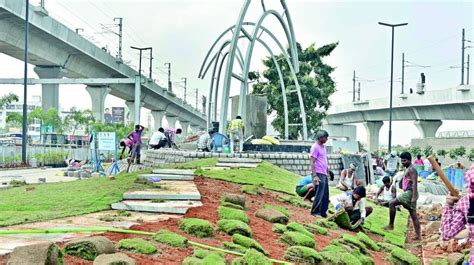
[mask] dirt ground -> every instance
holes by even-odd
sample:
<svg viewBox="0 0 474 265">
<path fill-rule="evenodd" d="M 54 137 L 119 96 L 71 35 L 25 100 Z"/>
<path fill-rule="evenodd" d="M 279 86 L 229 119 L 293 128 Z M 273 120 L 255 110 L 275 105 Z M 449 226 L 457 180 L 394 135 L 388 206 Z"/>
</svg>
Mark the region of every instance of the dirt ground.
<svg viewBox="0 0 474 265">
<path fill-rule="evenodd" d="M 287 246 L 279 241 L 280 234 L 272 232 L 272 224 L 261 219 L 255 217 L 254 213 L 266 203 L 274 205 L 280 205 L 288 208 L 290 212 L 290 221 L 296 221 L 300 223 L 312 223 L 316 219 L 309 214 L 309 210 L 296 207 L 288 203 L 283 203 L 278 200 L 279 193 L 266 191 L 260 195 L 250 195 L 246 194 L 246 212 L 250 219 L 250 226 L 253 232 L 253 238 L 260 242 L 264 249 L 268 251 L 270 258 L 283 260 L 284 253 Z M 198 177 L 196 177 L 195 182 L 202 196 L 203 207 L 192 208 L 184 215 L 185 219 L 191 217 L 205 219 L 216 225 L 218 218 L 217 210 L 221 196 L 225 193 L 240 193 L 241 186 L 227 182 Z M 162 229 L 167 229 L 183 235 L 193 241 L 221 248 L 224 241 L 231 241 L 231 237 L 221 232 L 216 232 L 214 237 L 202 239 L 188 235 L 178 229 L 179 218 L 163 221 L 146 223 L 134 226 L 130 229 L 145 231 L 156 232 Z M 160 255 L 150 256 L 127 253 L 128 255 L 136 260 L 138 264 L 180 264 L 184 258 L 192 254 L 192 248 L 182 249 L 174 248 L 163 245 L 159 245 Z M 343 230 L 335 230 L 325 236 L 319 235 L 315 235 L 316 249 L 320 250 L 330 243 L 331 240 L 338 237 L 341 233 L 354 233 Z M 107 233 L 104 235 L 116 243 L 121 239 L 136 237 L 138 235 L 114 233 Z M 69 256 L 66 256 L 65 260 L 66 264 L 92 264 L 92 262 Z M 371 251 L 370 254 L 374 258 L 375 264 L 389 264 L 383 258 L 384 253 Z M 0 258 L 0 264 L 6 264 L 6 258 Z M 228 254 L 228 260 L 235 258 Z M 380 240 L 380 237 L 374 237 L 375 240 Z"/>
</svg>

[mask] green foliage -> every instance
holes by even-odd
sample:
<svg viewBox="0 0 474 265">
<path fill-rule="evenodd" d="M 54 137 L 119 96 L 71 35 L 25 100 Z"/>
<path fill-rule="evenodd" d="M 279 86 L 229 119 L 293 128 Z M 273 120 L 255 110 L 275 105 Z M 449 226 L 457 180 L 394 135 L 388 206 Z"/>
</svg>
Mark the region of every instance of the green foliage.
<svg viewBox="0 0 474 265">
<path fill-rule="evenodd" d="M 438 149 L 440 150 L 437 150 L 437 154 L 438 156 L 442 156 L 445 157 L 447 153 L 446 150 L 442 149 Z"/>
<path fill-rule="evenodd" d="M 272 262 L 263 254 L 255 249 L 249 248 L 245 253 L 244 257 L 243 258 L 245 264 L 252 265 L 272 265 Z"/>
<path fill-rule="evenodd" d="M 93 131 L 98 132 L 116 132 L 117 134 L 117 138 L 118 140 L 126 138 L 126 136 L 134 130 L 134 125 L 132 124 L 128 125 L 120 124 L 107 124 L 96 121 L 95 122 L 91 124 L 86 128 L 86 132 L 89 133 Z M 145 129 L 144 134 L 146 133 L 147 129 Z"/>
<path fill-rule="evenodd" d="M 286 227 L 288 231 L 298 232 L 307 235 L 309 237 L 313 238 L 313 233 L 309 232 L 304 226 L 300 224 L 295 222 L 288 223 Z"/>
<path fill-rule="evenodd" d="M 276 223 L 274 224 L 273 225 L 272 230 L 273 232 L 282 234 L 287 231 L 288 231 L 287 227 L 285 227 L 287 226 L 282 224 Z"/>
<path fill-rule="evenodd" d="M 323 57 L 329 56 L 333 50 L 337 47 L 338 43 L 332 43 L 318 48 L 313 44 L 303 50 L 300 44 L 297 45 L 298 53 L 300 64 L 300 72 L 296 75 L 301 88 L 302 96 L 306 113 L 309 132 L 315 132 L 322 124 L 322 120 L 325 116 L 331 104 L 329 96 L 335 92 L 335 84 L 330 75 L 335 69 L 323 62 Z M 284 133 L 284 108 L 279 75 L 271 57 L 264 59 L 263 63 L 267 69 L 263 72 L 263 76 L 266 80 L 262 82 L 257 82 L 253 87 L 253 94 L 265 95 L 268 100 L 267 114 L 276 112 L 277 115 L 272 124 L 275 129 L 283 135 Z M 302 123 L 297 93 L 287 93 L 287 98 L 289 109 L 289 123 Z M 285 61 L 283 54 L 276 56 L 278 61 L 285 62 L 280 64 L 287 91 L 296 89 L 295 84 L 288 65 Z M 301 127 L 295 126 L 289 128 L 290 130 L 289 134 L 291 139 L 296 139 L 299 134 L 302 134 Z"/>
<path fill-rule="evenodd" d="M 321 255 L 315 250 L 312 248 L 305 247 L 301 246 L 289 246 L 284 255 L 284 257 L 286 260 L 294 262 L 298 264 L 318 264 L 323 259 Z"/>
<path fill-rule="evenodd" d="M 9 127 L 20 127 L 22 126 L 23 116 L 21 113 L 17 112 L 9 112 L 6 119 L 6 123 L 7 123 Z"/>
<path fill-rule="evenodd" d="M 261 194 L 260 189 L 261 188 L 255 185 L 243 185 L 241 188 L 241 192 L 244 193 L 252 195 L 256 195 Z"/>
<path fill-rule="evenodd" d="M 430 145 L 428 145 L 423 149 L 423 153 L 425 157 L 427 157 L 433 154 L 434 153 L 433 151 L 433 147 Z"/>
<path fill-rule="evenodd" d="M 148 241 L 145 240 L 140 238 L 133 238 L 129 239 L 123 239 L 118 242 L 117 247 L 122 250 L 126 250 L 131 251 L 138 253 L 145 254 L 152 254 L 157 252 L 157 250 L 156 246 Z"/>
<path fill-rule="evenodd" d="M 327 234 L 328 232 L 326 228 L 320 226 L 315 224 L 305 224 L 302 226 L 310 232 L 314 234 L 328 235 Z"/>
<path fill-rule="evenodd" d="M 43 153 L 35 153 L 34 156 L 37 160 L 39 163 L 40 161 L 42 165 L 48 165 L 55 164 L 64 163 L 65 159 L 68 157 L 69 153 L 68 151 L 60 149 L 52 149 L 48 151 Z"/>
<path fill-rule="evenodd" d="M 312 248 L 314 248 L 315 244 L 314 238 L 302 233 L 296 232 L 286 231 L 280 238 L 281 241 L 291 246 L 299 245 L 300 246 L 304 246 Z"/>
<path fill-rule="evenodd" d="M 246 223 L 249 223 L 249 219 L 244 211 L 236 209 L 224 207 L 219 207 L 218 210 L 219 218 L 222 219 L 235 220 L 239 220 Z"/>
<path fill-rule="evenodd" d="M 280 212 L 286 216 L 289 217 L 289 212 L 288 208 L 282 206 L 276 205 L 264 204 L 264 207 L 263 208 L 267 209 L 271 209 L 276 210 Z"/>
<path fill-rule="evenodd" d="M 448 151 L 448 156 L 452 159 L 457 159 L 458 156 L 456 150 L 454 149 L 452 149 Z"/>
<path fill-rule="evenodd" d="M 232 242 L 236 244 L 244 247 L 250 249 L 254 249 L 266 255 L 268 255 L 268 254 L 260 244 L 255 240 L 246 236 L 245 236 L 238 234 L 234 234 L 232 237 Z"/>
<path fill-rule="evenodd" d="M 462 157 L 466 155 L 466 148 L 464 146 L 460 146 L 460 147 L 454 149 L 454 151 L 458 157 Z"/>
<path fill-rule="evenodd" d="M 200 238 L 207 237 L 209 237 L 213 235 L 213 229 L 211 223 L 205 220 L 196 218 L 185 218 L 180 221 L 180 223 L 179 228 L 185 232 Z"/>
<path fill-rule="evenodd" d="M 358 232 L 356 236 L 357 236 L 357 240 L 358 239 L 363 243 L 369 248 L 375 251 L 380 251 L 380 247 L 375 241 L 368 237 L 365 233 L 361 232 Z"/>
<path fill-rule="evenodd" d="M 112 181 L 106 178 L 92 178 L 79 181 L 69 182 L 48 183 L 44 184 L 28 185 L 35 189 L 27 192 L 22 187 L 0 190 L 0 227 L 24 223 L 54 219 L 63 217 L 74 216 L 110 209 L 110 204 L 123 200 L 123 194 L 133 183 L 138 173 L 130 173 L 121 175 Z"/>
<path fill-rule="evenodd" d="M 230 242 L 224 242 L 223 245 L 224 248 L 229 250 L 241 253 L 245 253 L 247 249 L 248 248 L 241 245 Z"/>
<path fill-rule="evenodd" d="M 245 223 L 241 221 L 237 220 L 220 220 L 217 222 L 218 230 L 222 231 L 230 235 L 239 234 L 247 236 L 251 236 L 252 234 L 251 228 Z"/>
<path fill-rule="evenodd" d="M 474 148 L 472 149 L 471 149 L 469 154 L 468 157 L 470 161 L 474 161 Z"/>
<path fill-rule="evenodd" d="M 410 152 L 412 156 L 412 157 L 416 157 L 417 155 L 422 153 L 422 151 L 420 147 L 418 146 L 411 146 L 408 150 L 408 152 Z"/>
<path fill-rule="evenodd" d="M 68 125 L 72 126 L 73 130 L 72 134 L 74 135 L 76 130 L 80 127 L 78 126 L 83 126 L 87 129 L 95 120 L 93 116 L 92 110 L 88 110 L 80 111 L 74 107 L 70 109 L 70 114 L 68 114 L 65 118 L 68 124 Z"/>
<path fill-rule="evenodd" d="M 0 109 L 3 109 L 3 107 L 12 103 L 13 102 L 17 102 L 19 99 L 17 95 L 12 93 L 10 93 L 1 97 L 0 98 Z"/>
<path fill-rule="evenodd" d="M 160 243 L 166 244 L 170 246 L 175 247 L 186 248 L 188 245 L 188 240 L 184 237 L 176 233 L 163 229 L 156 233 L 153 237 L 154 240 Z"/>
</svg>

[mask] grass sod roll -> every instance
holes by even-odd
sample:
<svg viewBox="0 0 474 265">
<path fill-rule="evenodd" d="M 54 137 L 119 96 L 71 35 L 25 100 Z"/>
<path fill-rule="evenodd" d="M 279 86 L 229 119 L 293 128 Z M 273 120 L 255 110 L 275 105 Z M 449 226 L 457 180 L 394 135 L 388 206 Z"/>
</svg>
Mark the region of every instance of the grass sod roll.
<svg viewBox="0 0 474 265">
<path fill-rule="evenodd" d="M 244 260 L 245 259 L 238 257 L 240 258 L 236 258 L 231 261 L 231 265 L 246 265 L 246 264 Z"/>
<path fill-rule="evenodd" d="M 223 201 L 221 201 L 220 205 L 224 207 L 232 208 L 242 210 L 246 209 L 240 205 L 234 204 L 229 202 Z"/>
<path fill-rule="evenodd" d="M 212 253 L 213 253 L 213 252 L 203 249 L 199 248 L 195 248 L 193 252 L 193 256 L 197 258 L 202 259 L 206 256 Z"/>
<path fill-rule="evenodd" d="M 264 255 L 268 255 L 268 254 L 262 246 L 255 240 L 251 238 L 238 234 L 234 234 L 232 237 L 232 241 L 233 243 L 244 247 L 248 249 L 254 249 L 264 254 Z"/>
<path fill-rule="evenodd" d="M 314 234 L 328 235 L 327 234 L 328 232 L 326 228 L 320 226 L 315 224 L 304 224 L 303 227 L 308 231 Z"/>
<path fill-rule="evenodd" d="M 314 235 L 304 227 L 300 224 L 295 222 L 292 222 L 288 224 L 287 225 L 286 227 L 288 231 L 290 231 L 299 232 L 308 236 L 312 238 Z"/>
<path fill-rule="evenodd" d="M 280 212 L 286 216 L 289 217 L 289 212 L 288 208 L 281 206 L 277 205 L 265 204 L 263 208 L 266 209 L 271 209 L 276 210 Z"/>
<path fill-rule="evenodd" d="M 65 253 L 72 256 L 76 256 L 86 260 L 93 260 L 101 254 L 110 254 L 115 252 L 115 247 L 113 243 L 108 238 L 101 236 L 93 236 L 95 237 L 79 238 L 71 241 L 66 244 L 64 249 Z"/>
<path fill-rule="evenodd" d="M 286 224 L 288 221 L 288 217 L 276 210 L 270 209 L 266 209 L 262 208 L 264 209 L 259 209 L 255 214 L 255 216 L 262 219 L 272 223 L 277 223 Z"/>
<path fill-rule="evenodd" d="M 113 254 L 102 254 L 97 257 L 94 261 L 93 265 L 136 265 L 136 261 L 125 254 L 121 253 L 115 253 Z"/>
<path fill-rule="evenodd" d="M 361 252 L 366 253 L 368 252 L 366 245 L 362 242 L 356 237 L 348 234 L 344 234 L 342 235 L 341 236 L 342 240 L 347 243 L 352 245 L 360 250 Z"/>
<path fill-rule="evenodd" d="M 189 256 L 187 257 L 182 261 L 181 265 L 202 265 L 202 259 L 197 258 L 193 256 Z"/>
<path fill-rule="evenodd" d="M 226 265 L 226 260 L 222 254 L 218 253 L 211 253 L 203 258 L 202 260 L 202 264 L 205 265 Z"/>
<path fill-rule="evenodd" d="M 312 248 L 310 248 L 302 246 L 289 246 L 284 255 L 284 257 L 286 260 L 294 262 L 298 264 L 317 264 L 321 261 L 323 260 L 322 256 L 315 250 Z"/>
<path fill-rule="evenodd" d="M 218 210 L 218 214 L 220 219 L 234 220 L 238 220 L 247 223 L 249 223 L 249 219 L 245 212 L 242 210 L 235 209 L 231 208 L 223 207 L 219 207 Z"/>
<path fill-rule="evenodd" d="M 274 224 L 273 225 L 272 230 L 273 232 L 282 234 L 287 231 L 288 231 L 287 227 L 285 227 L 287 226 L 282 224 L 276 223 Z"/>
<path fill-rule="evenodd" d="M 417 256 L 401 248 L 397 247 L 390 252 L 390 257 L 388 258 L 394 259 L 397 263 L 398 264 L 417 265 L 421 264 Z"/>
<path fill-rule="evenodd" d="M 356 265 L 363 265 L 361 261 L 360 261 L 345 248 L 341 246 L 331 244 L 327 246 L 320 252 L 319 253 L 323 259 L 326 263 L 327 264 L 333 264 Z"/>
<path fill-rule="evenodd" d="M 338 230 L 339 228 L 339 227 L 335 222 L 327 220 L 328 219 L 319 219 L 317 220 L 316 220 L 315 224 L 328 229 L 334 230 Z"/>
<path fill-rule="evenodd" d="M 32 245 L 21 246 L 15 247 L 10 255 L 8 262 L 8 264 L 12 265 L 35 264 L 63 264 L 63 255 L 61 251 L 56 244 L 49 242 L 45 243 L 41 243 Z"/>
<path fill-rule="evenodd" d="M 447 258 L 437 258 L 439 259 L 432 260 L 430 264 L 431 265 L 449 265 L 448 260 Z"/>
<path fill-rule="evenodd" d="M 313 238 L 301 233 L 297 232 L 286 231 L 280 238 L 281 241 L 289 245 L 290 246 L 297 246 L 295 245 L 310 247 L 310 248 L 314 248 L 315 246 L 315 242 Z"/>
<path fill-rule="evenodd" d="M 186 248 L 188 245 L 188 239 L 176 233 L 172 232 L 168 230 L 160 230 L 160 231 L 156 233 L 153 237 L 154 240 L 160 243 L 168 245 L 174 247 Z"/>
<path fill-rule="evenodd" d="M 157 249 L 155 245 L 150 242 L 140 238 L 133 238 L 129 239 L 123 239 L 118 242 L 117 247 L 118 248 L 122 250 L 132 251 L 132 252 L 149 255 L 157 252 Z"/>
<path fill-rule="evenodd" d="M 244 193 L 251 195 L 257 195 L 261 194 L 260 187 L 255 185 L 243 185 L 241 188 L 241 192 Z"/>
<path fill-rule="evenodd" d="M 241 253 L 245 253 L 248 248 L 245 247 L 241 245 L 233 243 L 234 242 L 224 242 L 223 245 L 224 249 L 226 249 L 237 252 Z"/>
<path fill-rule="evenodd" d="M 349 215 L 348 215 L 346 211 L 340 211 L 334 214 L 334 222 L 340 227 L 344 229 L 351 230 L 352 230 L 352 226 Z"/>
<path fill-rule="evenodd" d="M 375 241 L 368 237 L 365 233 L 361 232 L 358 232 L 356 236 L 357 238 L 358 239 L 363 243 L 369 248 L 377 252 L 381 250 L 380 246 Z"/>
<path fill-rule="evenodd" d="M 245 253 L 243 259 L 245 263 L 246 264 L 251 265 L 249 264 L 256 265 L 272 265 L 273 263 L 263 254 L 255 249 L 249 248 Z"/>
<path fill-rule="evenodd" d="M 217 223 L 218 230 L 222 231 L 228 234 L 229 235 L 239 234 L 247 236 L 251 236 L 252 234 L 251 228 L 245 223 L 241 221 L 237 220 L 219 220 Z"/>
<path fill-rule="evenodd" d="M 211 223 L 206 220 L 195 218 L 185 218 L 180 221 L 179 228 L 183 231 L 191 235 L 195 236 L 199 238 L 210 237 L 213 235 L 213 229 Z"/>
<path fill-rule="evenodd" d="M 223 196 L 222 200 L 226 202 L 232 203 L 238 205 L 239 205 L 245 208 L 245 196 L 237 194 L 231 194 L 227 193 Z"/>
</svg>

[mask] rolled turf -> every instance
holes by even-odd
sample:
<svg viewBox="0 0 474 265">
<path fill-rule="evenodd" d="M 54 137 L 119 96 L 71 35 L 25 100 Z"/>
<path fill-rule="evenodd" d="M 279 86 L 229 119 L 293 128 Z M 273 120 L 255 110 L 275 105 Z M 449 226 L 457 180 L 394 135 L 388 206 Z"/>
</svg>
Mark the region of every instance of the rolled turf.
<svg viewBox="0 0 474 265">
<path fill-rule="evenodd" d="M 13 251 L 10 255 L 8 262 L 9 265 L 14 265 L 37 264 L 63 264 L 63 257 L 62 253 L 56 245 L 56 244 L 47 242 L 49 243 L 42 243 L 30 245 L 15 247 Z"/>
<path fill-rule="evenodd" d="M 237 220 L 247 223 L 249 223 L 249 219 L 245 212 L 241 210 L 231 208 L 223 207 L 219 207 L 218 210 L 218 214 L 220 219 Z"/>
<path fill-rule="evenodd" d="M 299 245 L 300 246 L 304 246 L 312 248 L 316 247 L 315 246 L 315 242 L 313 238 L 301 233 L 297 232 L 286 231 L 280 238 L 281 241 L 291 246 Z"/>
<path fill-rule="evenodd" d="M 238 234 L 234 234 L 232 237 L 232 242 L 236 244 L 244 247 L 248 249 L 252 248 L 266 255 L 268 255 L 268 254 L 262 246 L 255 240 L 251 238 Z"/>
<path fill-rule="evenodd" d="M 245 208 L 245 196 L 237 194 L 225 194 L 222 199 L 224 202 L 228 202 L 233 204 L 240 205 L 240 206 Z"/>
<path fill-rule="evenodd" d="M 113 254 L 102 254 L 97 257 L 94 261 L 93 265 L 113 265 L 117 264 L 124 265 L 134 265 L 136 264 L 135 260 L 122 253 L 117 253 Z"/>
<path fill-rule="evenodd" d="M 272 230 L 273 232 L 282 234 L 287 231 L 288 231 L 287 227 L 285 227 L 287 226 L 282 224 L 276 223 L 274 224 L 273 225 Z"/>
<path fill-rule="evenodd" d="M 247 250 L 243 258 L 245 264 L 264 265 L 270 265 L 273 263 L 266 257 L 260 252 L 255 250 L 251 248 Z"/>
<path fill-rule="evenodd" d="M 251 228 L 245 223 L 241 221 L 237 220 L 220 220 L 217 222 L 218 230 L 219 230 L 224 232 L 230 235 L 239 234 L 247 236 L 251 236 L 252 234 Z"/>
<path fill-rule="evenodd" d="M 156 233 L 153 237 L 154 240 L 160 243 L 169 245 L 169 246 L 185 248 L 188 246 L 188 240 L 184 237 L 176 233 L 166 230 L 163 229 Z"/>
<path fill-rule="evenodd" d="M 289 246 L 284 255 L 284 257 L 286 260 L 294 262 L 298 264 L 317 264 L 321 261 L 323 260 L 322 256 L 315 250 L 312 248 L 310 248 L 302 246 Z"/>
<path fill-rule="evenodd" d="M 76 239 L 71 241 L 66 244 L 64 249 L 65 253 L 72 256 L 76 256 L 86 260 L 93 260 L 101 254 L 110 254 L 115 252 L 115 248 L 114 244 L 110 240 L 105 237 L 101 236 L 95 236 L 93 237 L 82 238 Z"/>
<path fill-rule="evenodd" d="M 327 234 L 328 232 L 326 228 L 320 226 L 315 224 L 304 224 L 303 227 L 310 232 L 314 234 L 328 235 Z"/>
<path fill-rule="evenodd" d="M 308 236 L 312 238 L 314 235 L 304 227 L 300 224 L 295 222 L 290 222 L 286 227 L 288 231 L 290 231 L 299 232 Z"/>
<path fill-rule="evenodd" d="M 262 219 L 272 223 L 277 223 L 286 224 L 288 221 L 288 217 L 276 210 L 272 209 L 268 209 L 262 208 L 264 209 L 259 209 L 255 214 L 255 216 Z"/>
<path fill-rule="evenodd" d="M 140 238 L 132 238 L 128 239 L 123 239 L 118 242 L 117 247 L 122 250 L 125 250 L 148 255 L 148 254 L 152 254 L 157 252 L 157 249 L 155 245 L 150 242 Z"/>
<path fill-rule="evenodd" d="M 181 220 L 179 227 L 180 229 L 189 234 L 200 238 L 209 237 L 213 236 L 213 230 L 212 226 L 210 222 L 202 219 L 194 218 L 186 218 Z"/>
</svg>

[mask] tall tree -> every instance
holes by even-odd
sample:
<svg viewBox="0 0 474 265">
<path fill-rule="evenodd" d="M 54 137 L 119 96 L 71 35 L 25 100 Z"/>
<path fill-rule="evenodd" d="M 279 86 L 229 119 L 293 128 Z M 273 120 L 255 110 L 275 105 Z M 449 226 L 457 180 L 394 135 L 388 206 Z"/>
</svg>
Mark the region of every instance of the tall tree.
<svg viewBox="0 0 474 265">
<path fill-rule="evenodd" d="M 69 125 L 72 126 L 73 130 L 72 135 L 74 135 L 76 130 L 81 126 L 85 126 L 87 130 L 87 126 L 88 126 L 94 122 L 94 119 L 93 114 L 91 110 L 80 111 L 78 110 L 74 107 L 73 106 L 70 110 L 70 114 L 66 115 L 66 120 Z"/>
<path fill-rule="evenodd" d="M 303 50 L 300 44 L 297 45 L 298 54 L 300 63 L 300 71 L 297 75 L 300 86 L 306 113 L 307 124 L 309 134 L 314 133 L 317 129 L 321 127 L 323 118 L 326 116 L 326 112 L 331 105 L 329 96 L 335 92 L 335 84 L 330 75 L 334 70 L 334 68 L 323 62 L 323 58 L 330 55 L 333 50 L 337 47 L 338 43 L 331 43 L 318 48 L 313 44 Z M 278 72 L 272 58 L 268 57 L 262 61 L 267 68 L 263 73 L 264 80 L 260 82 L 260 75 L 254 73 L 248 74 L 251 79 L 257 80 L 257 82 L 253 87 L 253 94 L 263 95 L 267 96 L 268 102 L 268 114 L 276 113 L 276 117 L 272 123 L 273 127 L 284 136 L 284 107 Z M 297 93 L 287 93 L 289 124 L 301 124 L 302 120 Z M 296 88 L 288 65 L 283 55 L 281 53 L 277 58 L 280 64 L 287 92 Z M 291 126 L 289 129 L 289 135 L 290 139 L 296 139 L 298 135 L 302 135 L 302 126 Z"/>
<path fill-rule="evenodd" d="M 10 93 L 4 96 L 0 97 L 0 109 L 9 104 L 13 102 L 17 102 L 19 99 L 17 95 L 12 93 Z"/>
</svg>

